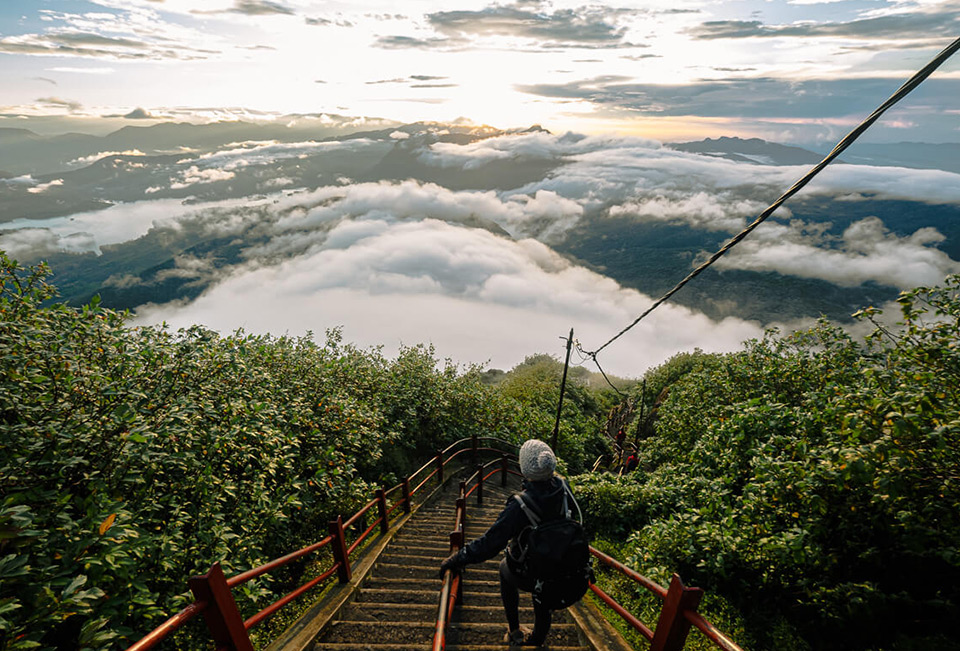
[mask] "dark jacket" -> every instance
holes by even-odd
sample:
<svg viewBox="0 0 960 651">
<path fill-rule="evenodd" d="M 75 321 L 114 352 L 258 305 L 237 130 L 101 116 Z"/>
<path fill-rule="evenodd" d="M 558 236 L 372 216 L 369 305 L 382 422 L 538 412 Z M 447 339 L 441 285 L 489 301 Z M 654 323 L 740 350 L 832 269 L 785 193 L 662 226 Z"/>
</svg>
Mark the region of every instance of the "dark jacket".
<svg viewBox="0 0 960 651">
<path fill-rule="evenodd" d="M 456 558 L 456 565 L 460 566 L 468 564 L 480 563 L 494 557 L 512 542 L 509 556 L 519 553 L 517 537 L 531 523 L 515 499 L 511 496 L 495 522 L 485 533 L 471 542 L 460 550 Z M 522 482 L 523 492 L 537 507 L 545 520 L 561 517 L 564 486 L 569 490 L 566 480 L 555 476 L 548 480 Z M 574 508 L 572 503 L 568 500 L 568 508 Z M 518 568 L 510 567 L 514 572 Z"/>
</svg>

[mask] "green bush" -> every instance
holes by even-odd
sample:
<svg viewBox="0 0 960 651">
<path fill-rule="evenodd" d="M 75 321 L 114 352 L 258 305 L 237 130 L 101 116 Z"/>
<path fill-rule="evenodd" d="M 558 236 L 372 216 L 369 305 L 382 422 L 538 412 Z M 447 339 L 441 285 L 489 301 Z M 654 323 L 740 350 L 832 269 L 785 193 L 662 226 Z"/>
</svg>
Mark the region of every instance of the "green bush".
<svg viewBox="0 0 960 651">
<path fill-rule="evenodd" d="M 583 482 L 603 534 L 622 540 L 620 521 L 638 520 L 624 547 L 635 568 L 644 573 L 678 572 L 686 581 L 723 596 L 741 610 L 758 648 L 787 648 L 795 629 L 815 649 L 958 648 L 948 640 L 960 615 L 960 423 L 960 277 L 953 276 L 943 286 L 904 292 L 900 299 L 902 320 L 897 328 L 883 327 L 874 308 L 858 315 L 875 323 L 875 332 L 860 342 L 825 321 L 808 331 L 785 336 L 772 332 L 733 354 L 667 362 L 672 380 L 652 436 L 640 442 L 640 473 L 634 473 L 634 483 Z M 631 507 L 619 513 L 606 512 L 626 504 Z"/>
<path fill-rule="evenodd" d="M 229 576 L 323 538 L 330 518 L 353 513 L 377 484 L 392 483 L 451 441 L 473 434 L 495 434 L 517 442 L 525 437 L 536 408 L 483 383 L 483 369 L 438 363 L 431 347 L 404 347 L 393 361 L 342 342 L 339 330 L 327 331 L 325 340 L 238 334 L 223 336 L 198 326 L 173 333 L 162 327 L 129 327 L 125 316 L 94 303 L 77 310 L 55 302 L 46 266 L 24 269 L 0 253 L 0 645 L 0 649 L 122 648 L 192 601 L 185 580 L 220 560 Z M 244 617 L 252 614 L 296 584 L 311 566 L 301 563 L 243 585 L 235 594 Z"/>
</svg>

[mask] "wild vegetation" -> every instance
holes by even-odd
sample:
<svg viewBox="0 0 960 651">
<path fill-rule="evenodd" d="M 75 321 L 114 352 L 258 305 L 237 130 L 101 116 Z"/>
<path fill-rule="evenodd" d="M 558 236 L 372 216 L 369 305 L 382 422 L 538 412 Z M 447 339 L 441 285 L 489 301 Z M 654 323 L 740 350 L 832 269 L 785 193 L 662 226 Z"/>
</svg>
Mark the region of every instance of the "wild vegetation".
<svg viewBox="0 0 960 651">
<path fill-rule="evenodd" d="M 23 269 L 4 255 L 0 264 L 0 649 L 121 649 L 191 601 L 185 580 L 220 560 L 227 575 L 253 567 L 324 537 L 329 518 L 353 513 L 377 485 L 390 484 L 451 441 L 476 433 L 520 440 L 531 435 L 547 437 L 553 425 L 560 370 L 557 360 L 535 358 L 505 376 L 501 389 L 482 383 L 482 369 L 438 361 L 429 346 L 404 347 L 394 359 L 344 343 L 335 329 L 323 340 L 243 334 L 221 336 L 200 326 L 177 332 L 128 325 L 125 315 L 92 303 L 78 310 L 56 302 L 46 266 Z M 560 437 L 569 471 L 581 472 L 601 449 L 602 397 L 574 386 L 566 401 Z M 246 617 L 276 599 L 305 568 L 300 566 L 245 584 L 236 596 Z"/>
<path fill-rule="evenodd" d="M 184 581 L 220 559 L 230 575 L 321 538 L 330 517 L 351 513 L 377 485 L 390 484 L 449 442 L 473 433 L 493 434 L 517 441 L 552 430 L 561 364 L 549 355 L 534 355 L 507 373 L 438 361 L 429 346 L 404 347 L 394 359 L 345 343 L 336 329 L 318 340 L 237 333 L 224 336 L 199 327 L 181 331 L 130 326 L 126 316 L 93 302 L 78 310 L 57 302 L 44 265 L 25 269 L 3 255 L 0 265 L 0 649 L 121 648 L 191 600 Z M 949 626 L 960 618 L 960 277 L 901 295 L 901 325 L 887 328 L 872 307 L 857 315 L 876 327 L 863 342 L 828 322 L 787 337 L 773 332 L 732 354 L 683 353 L 647 373 L 642 413 L 627 433 L 638 442 L 641 469 L 624 477 L 586 472 L 606 445 L 600 433 L 616 395 L 596 388 L 582 369 L 569 378 L 560 434 L 564 471 L 572 476 L 597 544 L 663 584 L 673 572 L 708 592 L 703 610 L 746 649 L 956 649 Z M 236 595 L 246 616 L 273 600 L 311 568 L 302 565 L 247 584 Z M 603 575 L 604 584 L 652 624 L 658 605 L 628 583 Z"/>
<path fill-rule="evenodd" d="M 773 332 L 730 355 L 686 353 L 647 373 L 647 413 L 663 388 L 669 389 L 653 424 L 637 421 L 630 433 L 639 436 L 640 469 L 623 479 L 588 475 L 577 480 L 596 535 L 640 571 L 666 582 L 673 571 L 720 598 L 714 602 L 725 626 L 741 632 L 744 647 L 760 649 L 957 649 L 955 625 L 960 617 L 960 279 L 954 275 L 941 287 L 915 289 L 900 295 L 901 323 L 896 327 L 883 326 L 878 309 L 865 309 L 856 316 L 876 326 L 864 342 L 826 322 L 787 337 Z M 621 595 L 643 607 L 645 602 L 622 585 Z"/>
</svg>

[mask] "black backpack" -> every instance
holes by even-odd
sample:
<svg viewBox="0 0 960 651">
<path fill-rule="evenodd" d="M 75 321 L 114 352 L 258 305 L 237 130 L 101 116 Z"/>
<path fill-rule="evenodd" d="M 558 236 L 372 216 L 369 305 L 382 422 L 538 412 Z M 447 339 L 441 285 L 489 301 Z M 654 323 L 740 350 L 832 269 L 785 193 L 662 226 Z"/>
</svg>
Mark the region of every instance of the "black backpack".
<svg viewBox="0 0 960 651">
<path fill-rule="evenodd" d="M 521 551 L 518 556 L 512 558 L 521 576 L 534 579 L 533 601 L 552 610 L 563 609 L 579 601 L 583 596 L 594 579 L 588 543 L 581 523 L 571 517 L 568 498 L 576 504 L 565 483 L 560 517 L 545 520 L 539 508 L 523 494 L 513 495 L 531 523 L 518 537 Z"/>
</svg>

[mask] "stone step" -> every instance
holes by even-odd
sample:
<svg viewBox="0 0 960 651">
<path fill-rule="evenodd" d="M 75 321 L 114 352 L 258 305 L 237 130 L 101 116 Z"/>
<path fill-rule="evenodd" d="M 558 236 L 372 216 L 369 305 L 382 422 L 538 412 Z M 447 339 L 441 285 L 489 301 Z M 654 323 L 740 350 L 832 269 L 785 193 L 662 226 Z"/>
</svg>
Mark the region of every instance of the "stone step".
<svg viewBox="0 0 960 651">
<path fill-rule="evenodd" d="M 377 578 L 400 578 L 417 579 L 426 583 L 435 580 L 439 580 L 439 569 L 442 558 L 434 563 L 428 564 L 399 564 L 380 562 L 374 567 L 373 576 Z M 472 581 L 477 579 L 489 581 L 494 580 L 498 581 L 499 571 L 494 567 L 487 569 L 485 565 L 477 565 L 467 567 L 466 573 Z"/>
<path fill-rule="evenodd" d="M 408 622 L 397 621 L 391 622 L 369 622 L 337 621 L 330 626 L 321 637 L 320 642 L 353 642 L 366 640 L 370 641 L 375 640 L 379 644 L 387 643 L 400 644 L 427 644 L 432 642 L 436 627 L 435 622 L 424 621 Z"/>
<path fill-rule="evenodd" d="M 356 603 L 399 603 L 439 605 L 439 590 L 421 589 L 411 590 L 392 587 L 382 587 L 372 588 L 364 586 L 360 591 L 356 599 Z"/>
<path fill-rule="evenodd" d="M 353 642 L 354 643 L 316 643 L 310 648 L 319 651 L 430 651 L 433 647 L 429 644 L 412 644 Z M 503 651 L 509 647 L 502 643 L 496 644 L 467 645 L 449 644 L 445 646 L 446 651 Z M 540 648 L 552 651 L 592 651 L 588 646 L 559 646 L 551 644 Z"/>
<path fill-rule="evenodd" d="M 500 643 L 507 628 L 504 623 L 476 623 L 454 622 L 449 625 L 446 635 L 446 640 L 451 644 L 493 644 Z M 572 624 L 553 624 L 549 632 L 546 641 L 551 647 L 555 645 L 564 646 L 579 646 L 580 644 L 576 626 Z"/>
<path fill-rule="evenodd" d="M 432 565 L 437 564 L 443 560 L 448 554 L 448 552 L 438 553 L 427 550 L 409 548 L 402 550 L 394 550 L 392 546 L 380 556 L 378 563 L 404 564 L 421 565 Z"/>
<path fill-rule="evenodd" d="M 427 621 L 407 622 L 400 621 L 386 622 L 354 621 L 337 621 L 328 628 L 318 642 L 322 644 L 355 643 L 376 640 L 376 644 L 409 645 L 428 644 L 432 642 L 436 627 L 436 623 Z M 506 623 L 467 623 L 453 622 L 448 627 L 445 637 L 449 644 L 473 645 L 480 644 L 491 645 L 502 644 L 502 639 L 506 631 Z M 547 642 L 551 648 L 555 646 L 580 646 L 576 628 L 573 624 L 553 624 L 549 632 Z"/>
<path fill-rule="evenodd" d="M 381 622 L 404 621 L 435 621 L 438 609 L 438 601 L 434 603 L 377 603 L 355 602 L 346 607 L 342 612 L 340 618 L 346 621 L 377 621 Z"/>
</svg>

